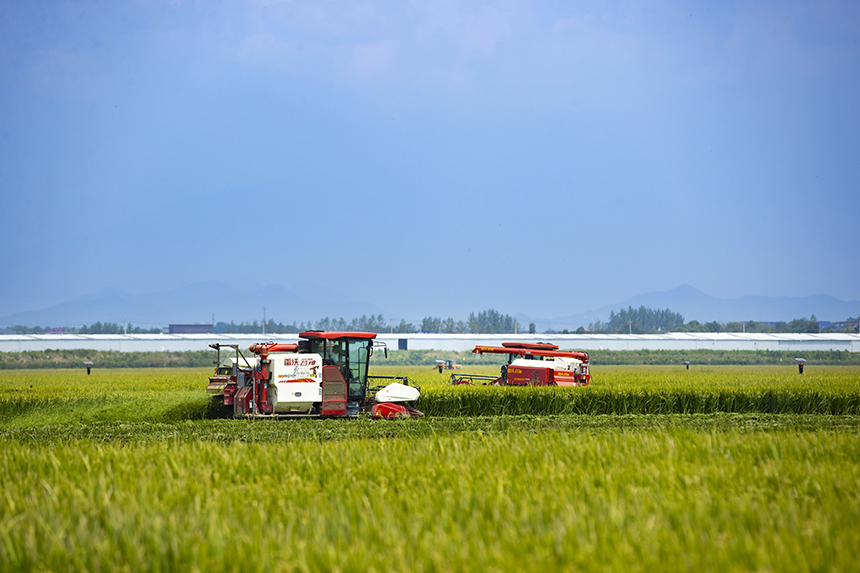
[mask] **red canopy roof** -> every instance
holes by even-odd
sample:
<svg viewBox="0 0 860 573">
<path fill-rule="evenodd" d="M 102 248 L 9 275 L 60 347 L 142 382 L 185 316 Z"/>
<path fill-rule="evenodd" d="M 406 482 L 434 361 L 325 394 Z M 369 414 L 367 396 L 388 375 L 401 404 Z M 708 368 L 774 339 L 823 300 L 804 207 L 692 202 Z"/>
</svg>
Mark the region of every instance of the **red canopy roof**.
<svg viewBox="0 0 860 573">
<path fill-rule="evenodd" d="M 299 334 L 299 337 L 308 339 L 313 338 L 320 338 L 329 340 L 349 338 L 356 339 L 372 339 L 376 338 L 377 334 L 368 332 L 353 332 L 345 331 L 341 332 L 335 331 L 307 331 Z"/>
<path fill-rule="evenodd" d="M 525 348 L 539 350 L 557 350 L 559 347 L 556 345 L 549 343 L 539 342 L 541 343 L 515 342 L 503 342 L 502 345 L 503 347 L 512 348 Z"/>
</svg>

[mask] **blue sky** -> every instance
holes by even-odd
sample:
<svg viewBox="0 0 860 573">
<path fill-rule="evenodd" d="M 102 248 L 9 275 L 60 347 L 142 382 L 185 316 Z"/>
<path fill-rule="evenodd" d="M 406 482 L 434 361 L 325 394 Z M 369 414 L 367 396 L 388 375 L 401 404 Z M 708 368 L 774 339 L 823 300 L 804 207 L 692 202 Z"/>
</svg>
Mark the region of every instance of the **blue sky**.
<svg viewBox="0 0 860 573">
<path fill-rule="evenodd" d="M 860 5 L 856 2 L 396 2 L 276 1 L 219 2 L 78 0 L 59 2 L 7 2 L 0 4 L 0 225 L 2 229 L 0 315 L 40 308 L 111 287 L 138 294 L 212 280 L 267 284 L 319 283 L 406 316 L 456 316 L 491 307 L 507 312 L 557 317 L 688 283 L 714 296 L 829 294 L 841 299 L 860 299 Z"/>
</svg>

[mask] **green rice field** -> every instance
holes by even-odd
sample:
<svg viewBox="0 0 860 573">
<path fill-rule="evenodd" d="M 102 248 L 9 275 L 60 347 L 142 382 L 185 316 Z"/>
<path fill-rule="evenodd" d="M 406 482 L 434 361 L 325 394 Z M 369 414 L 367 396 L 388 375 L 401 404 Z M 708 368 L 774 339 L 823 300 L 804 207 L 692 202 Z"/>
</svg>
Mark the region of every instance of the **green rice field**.
<svg viewBox="0 0 860 573">
<path fill-rule="evenodd" d="M 205 393 L 206 369 L 77 370 L 0 371 L 0 480 L 0 571 L 643 571 L 666 570 L 741 571 L 856 571 L 860 550 L 860 367 L 810 366 L 802 376 L 788 366 L 737 367 L 601 366 L 588 388 L 450 387 L 448 376 L 425 367 L 377 367 L 376 374 L 406 374 L 422 388 L 421 419 L 387 421 L 361 420 L 223 420 Z"/>
</svg>

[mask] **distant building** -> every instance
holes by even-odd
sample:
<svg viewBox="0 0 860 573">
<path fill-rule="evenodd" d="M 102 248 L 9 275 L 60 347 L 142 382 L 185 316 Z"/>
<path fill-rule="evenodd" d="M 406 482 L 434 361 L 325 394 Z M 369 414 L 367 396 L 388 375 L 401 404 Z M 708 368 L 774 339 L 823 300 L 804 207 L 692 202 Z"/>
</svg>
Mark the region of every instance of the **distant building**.
<svg viewBox="0 0 860 573">
<path fill-rule="evenodd" d="M 68 334 L 68 331 L 61 327 L 57 327 L 49 329 L 44 333 L 46 334 Z"/>
<path fill-rule="evenodd" d="M 4 329 L 0 330 L 0 335 L 13 335 L 17 334 L 17 331 L 7 328 L 2 328 Z"/>
<path fill-rule="evenodd" d="M 860 327 L 860 320 L 852 320 L 848 319 L 850 320 L 830 323 L 826 323 L 820 320 L 819 324 L 822 329 L 832 326 L 836 331 L 847 332 L 857 332 Z"/>
<path fill-rule="evenodd" d="M 202 334 L 211 333 L 213 329 L 213 324 L 205 324 L 200 323 L 196 324 L 169 324 L 168 334 Z"/>
</svg>

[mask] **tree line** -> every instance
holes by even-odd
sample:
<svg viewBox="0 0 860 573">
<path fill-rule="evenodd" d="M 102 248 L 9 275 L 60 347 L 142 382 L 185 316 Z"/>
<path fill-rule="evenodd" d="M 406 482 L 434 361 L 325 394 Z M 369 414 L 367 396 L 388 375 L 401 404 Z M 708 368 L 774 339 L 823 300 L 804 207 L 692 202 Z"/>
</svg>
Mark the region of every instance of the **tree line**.
<svg viewBox="0 0 860 573">
<path fill-rule="evenodd" d="M 502 314 L 492 308 L 476 313 L 470 313 L 467 321 L 456 321 L 450 317 L 444 320 L 439 317 L 428 316 L 424 318 L 421 324 L 420 331 L 426 333 L 483 333 L 487 334 L 502 333 L 522 333 L 523 331 L 518 321 L 510 315 Z"/>
<path fill-rule="evenodd" d="M 711 322 L 702 324 L 693 320 L 676 330 L 680 332 L 738 332 L 789 333 L 817 333 L 822 331 L 814 314 L 809 319 L 797 318 L 787 322 L 783 321 L 776 322 L 772 324 L 753 321 L 743 322 L 731 322 L 723 323 Z M 831 332 L 836 331 L 831 328 Z"/>
<path fill-rule="evenodd" d="M 394 327 L 388 325 L 381 314 L 368 316 L 364 315 L 348 321 L 343 318 L 334 318 L 326 317 L 316 321 L 294 322 L 287 324 L 270 319 L 264 323 L 256 321 L 235 323 L 218 322 L 213 328 L 214 333 L 233 333 L 252 334 L 256 333 L 287 334 L 293 334 L 311 330 L 344 331 L 377 332 L 385 332 Z M 402 321 L 400 327 L 405 330 L 393 330 L 395 332 L 413 332 L 405 329 L 413 326 Z"/>
<path fill-rule="evenodd" d="M 696 320 L 685 322 L 682 315 L 669 309 L 653 309 L 643 306 L 635 309 L 631 306 L 616 312 L 611 310 L 609 321 L 605 322 L 597 321 L 589 324 L 588 329 L 578 328 L 576 333 L 625 333 L 640 334 L 666 332 L 737 332 L 764 333 L 808 333 L 831 332 L 858 332 L 858 319 L 849 317 L 846 321 L 839 323 L 840 329 L 832 325 L 823 330 L 814 314 L 809 318 L 796 318 L 790 321 L 779 321 L 774 323 L 751 321 L 740 322 L 740 321 L 721 323 L 716 321 L 701 323 Z"/>
<path fill-rule="evenodd" d="M 643 306 L 635 309 L 631 306 L 626 309 L 622 309 L 617 313 L 611 310 L 609 321 L 605 323 L 598 321 L 589 325 L 589 330 L 598 333 L 637 333 L 671 331 L 676 331 L 684 325 L 684 319 L 682 315 L 669 309 L 656 310 Z"/>
<path fill-rule="evenodd" d="M 81 334 L 157 334 L 162 332 L 162 328 L 152 328 L 148 329 L 134 326 L 129 323 L 122 324 L 111 322 L 102 323 L 100 321 L 88 326 L 83 324 L 80 328 L 72 327 L 49 327 L 16 325 L 7 328 L 19 334 L 51 334 L 58 333 Z"/>
<path fill-rule="evenodd" d="M 332 318 L 328 317 L 315 321 L 284 323 L 270 319 L 264 324 L 259 321 L 234 323 L 218 322 L 212 330 L 216 333 L 253 333 L 292 334 L 312 330 L 345 331 L 359 331 L 381 333 L 507 333 L 520 333 L 522 329 L 518 321 L 510 315 L 503 314 L 491 308 L 477 313 L 470 313 L 467 320 L 455 320 L 450 317 L 446 319 L 431 316 L 425 317 L 418 326 L 401 318 L 399 323 L 385 320 L 382 315 L 363 316 L 348 321 L 343 318 Z"/>
<path fill-rule="evenodd" d="M 386 319 L 380 314 L 350 319 L 326 317 L 315 321 L 284 323 L 270 319 L 264 323 L 256 321 L 235 323 L 218 322 L 213 328 L 213 333 L 270 334 L 294 334 L 311 330 L 346 331 L 359 331 L 381 333 L 513 334 L 522 333 L 536 333 L 535 323 L 530 323 L 525 330 L 514 317 L 491 308 L 477 313 L 470 313 L 467 320 L 427 316 L 417 325 L 401 319 L 399 323 Z M 713 332 L 788 333 L 857 332 L 860 318 L 850 318 L 822 329 L 815 316 L 771 323 L 753 321 L 720 323 L 716 321 L 701 323 L 695 320 L 686 323 L 682 314 L 667 309 L 653 309 L 643 306 L 636 308 L 631 307 L 610 312 L 609 321 L 594 321 L 586 328 L 581 326 L 572 331 L 546 329 L 543 334 L 594 333 L 607 334 L 624 333 L 641 334 L 667 332 Z M 163 332 L 160 328 L 146 328 L 112 322 L 96 323 L 75 328 L 30 327 L 21 325 L 11 326 L 9 330 L 21 334 L 67 333 L 76 334 L 154 334 Z"/>
</svg>

